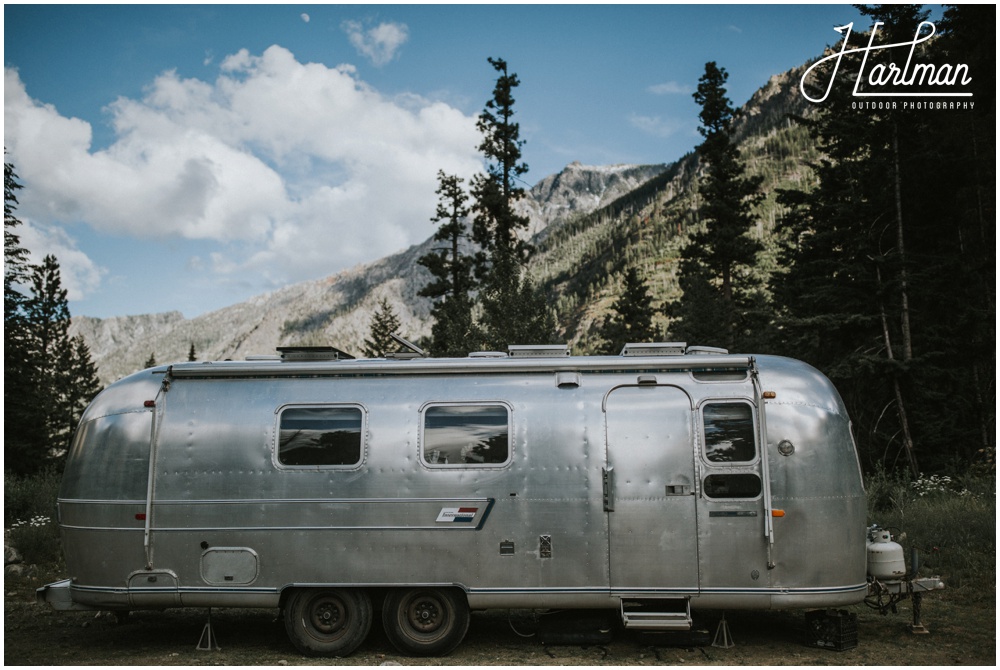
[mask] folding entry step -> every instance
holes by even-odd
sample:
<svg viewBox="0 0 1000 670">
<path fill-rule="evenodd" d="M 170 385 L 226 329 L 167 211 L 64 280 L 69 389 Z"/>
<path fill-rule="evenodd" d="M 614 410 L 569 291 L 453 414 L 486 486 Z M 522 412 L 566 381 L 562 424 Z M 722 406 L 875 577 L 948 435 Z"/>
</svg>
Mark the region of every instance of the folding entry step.
<svg viewBox="0 0 1000 670">
<path fill-rule="evenodd" d="M 659 599 L 645 599 L 623 598 L 621 603 L 622 611 L 622 619 L 626 628 L 645 630 L 690 630 L 692 626 L 692 620 L 690 610 L 690 601 L 685 598 Z"/>
</svg>

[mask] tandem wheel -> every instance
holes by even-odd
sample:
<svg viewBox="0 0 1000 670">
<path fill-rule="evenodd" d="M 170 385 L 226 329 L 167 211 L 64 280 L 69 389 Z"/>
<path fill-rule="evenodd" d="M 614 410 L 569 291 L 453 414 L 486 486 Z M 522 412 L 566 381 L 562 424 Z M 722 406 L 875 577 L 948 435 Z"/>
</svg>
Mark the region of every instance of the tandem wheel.
<svg viewBox="0 0 1000 670">
<path fill-rule="evenodd" d="M 310 588 L 296 590 L 286 603 L 284 616 L 286 631 L 290 640 L 299 651 L 308 656 L 326 656 L 341 657 L 350 655 L 367 637 L 372 621 L 372 607 L 370 598 L 365 590 L 346 588 Z"/>
<path fill-rule="evenodd" d="M 465 638 L 470 622 L 470 612 L 464 594 L 454 588 L 421 588 L 395 589 L 387 595 L 382 610 L 382 619 L 386 635 L 392 644 L 402 653 L 413 656 L 442 656 L 448 654 Z"/>
</svg>

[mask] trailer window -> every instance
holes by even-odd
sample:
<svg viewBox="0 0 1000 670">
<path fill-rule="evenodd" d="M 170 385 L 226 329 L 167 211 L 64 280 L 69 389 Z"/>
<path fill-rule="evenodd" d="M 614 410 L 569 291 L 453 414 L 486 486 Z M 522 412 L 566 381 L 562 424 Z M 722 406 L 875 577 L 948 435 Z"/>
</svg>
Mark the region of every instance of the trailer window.
<svg viewBox="0 0 1000 670">
<path fill-rule="evenodd" d="M 286 409 L 280 415 L 278 463 L 288 466 L 339 466 L 360 464 L 362 455 L 362 411 L 356 407 L 295 407 Z"/>
<path fill-rule="evenodd" d="M 704 426 L 705 459 L 714 463 L 732 463 L 753 461 L 756 455 L 754 423 L 751 406 L 741 402 L 715 403 L 705 405 L 702 410 Z"/>
<path fill-rule="evenodd" d="M 509 409 L 503 405 L 441 405 L 428 407 L 424 412 L 423 427 L 422 457 L 425 464 L 436 466 L 493 466 L 506 464 L 510 458 Z"/>
<path fill-rule="evenodd" d="M 756 498 L 762 492 L 762 485 L 760 477 L 755 474 L 711 474 L 705 478 L 703 490 L 706 496 L 712 498 Z"/>
</svg>

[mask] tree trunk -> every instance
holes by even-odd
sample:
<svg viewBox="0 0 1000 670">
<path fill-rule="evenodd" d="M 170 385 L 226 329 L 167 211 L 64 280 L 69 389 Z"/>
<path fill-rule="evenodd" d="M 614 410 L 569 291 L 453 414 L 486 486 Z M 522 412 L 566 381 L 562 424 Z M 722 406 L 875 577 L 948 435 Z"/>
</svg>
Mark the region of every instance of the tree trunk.
<svg viewBox="0 0 1000 670">
<path fill-rule="evenodd" d="M 907 272 L 903 228 L 900 167 L 898 145 L 898 127 L 894 122 L 893 127 L 893 153 L 895 198 L 897 238 L 897 250 L 900 260 L 900 311 L 903 352 L 903 362 L 909 362 L 912 358 L 912 345 L 908 301 Z"/>
<path fill-rule="evenodd" d="M 893 370 L 893 386 L 899 420 L 903 436 L 903 442 L 910 468 L 914 479 L 919 478 L 919 468 L 914 451 L 914 446 L 908 423 L 907 415 L 897 372 Z M 882 282 L 880 268 L 876 260 L 876 271 L 879 308 L 886 354 L 890 362 L 895 362 L 886 312 L 882 296 Z"/>
</svg>

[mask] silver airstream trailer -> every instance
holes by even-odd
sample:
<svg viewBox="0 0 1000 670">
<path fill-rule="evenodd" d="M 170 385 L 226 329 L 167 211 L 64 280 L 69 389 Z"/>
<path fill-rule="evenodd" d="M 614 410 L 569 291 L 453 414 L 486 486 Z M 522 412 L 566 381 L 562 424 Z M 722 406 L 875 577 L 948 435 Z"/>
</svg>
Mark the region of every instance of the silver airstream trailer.
<svg viewBox="0 0 1000 670">
<path fill-rule="evenodd" d="M 303 654 L 347 656 L 364 640 L 379 607 L 388 639 L 405 654 L 447 654 L 466 635 L 470 610 L 494 608 L 603 608 L 617 611 L 627 629 L 674 630 L 690 628 L 695 609 L 832 608 L 860 602 L 866 595 L 866 501 L 849 419 L 837 391 L 821 373 L 798 360 L 668 344 L 628 345 L 619 356 L 569 357 L 566 347 L 511 347 L 507 353 L 478 353 L 462 359 L 434 359 L 409 354 L 357 361 L 332 348 L 291 349 L 242 361 L 180 363 L 141 371 L 106 388 L 85 411 L 67 461 L 57 508 L 69 579 L 39 589 L 39 598 L 59 609 L 129 610 L 180 607 L 282 607 L 289 637 Z"/>
</svg>

